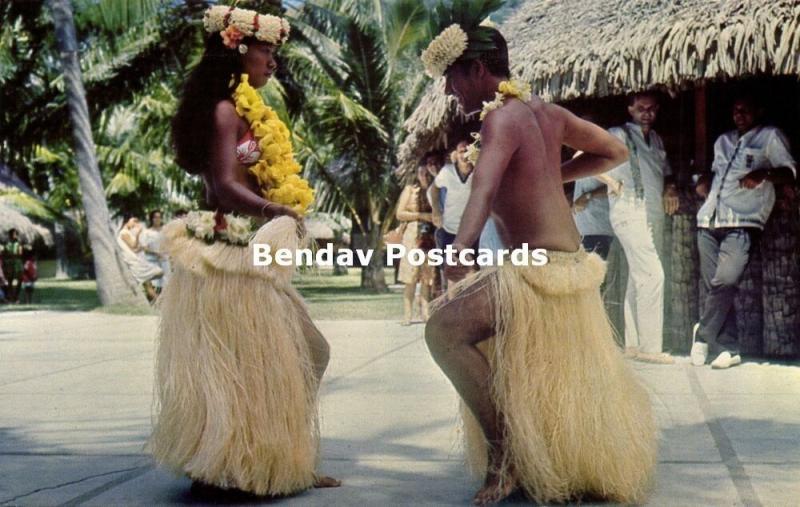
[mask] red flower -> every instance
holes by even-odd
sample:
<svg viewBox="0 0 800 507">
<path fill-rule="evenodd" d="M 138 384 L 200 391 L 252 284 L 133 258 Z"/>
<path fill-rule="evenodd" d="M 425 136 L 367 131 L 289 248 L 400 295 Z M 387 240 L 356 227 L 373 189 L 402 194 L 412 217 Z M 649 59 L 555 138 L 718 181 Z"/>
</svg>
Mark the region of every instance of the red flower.
<svg viewBox="0 0 800 507">
<path fill-rule="evenodd" d="M 236 49 L 242 39 L 244 39 L 244 36 L 235 26 L 231 25 L 224 30 L 220 33 L 223 40 L 223 44 L 227 47 L 231 49 Z"/>
</svg>

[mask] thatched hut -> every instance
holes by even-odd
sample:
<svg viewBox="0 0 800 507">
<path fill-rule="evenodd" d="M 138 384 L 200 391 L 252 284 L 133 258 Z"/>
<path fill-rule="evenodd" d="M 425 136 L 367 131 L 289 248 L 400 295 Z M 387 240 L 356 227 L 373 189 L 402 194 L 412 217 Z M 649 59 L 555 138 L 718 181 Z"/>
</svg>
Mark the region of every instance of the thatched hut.
<svg viewBox="0 0 800 507">
<path fill-rule="evenodd" d="M 761 94 L 774 114 L 771 119 L 788 134 L 795 147 L 800 145 L 800 84 L 800 2 L 789 0 L 565 0 L 524 2 L 500 28 L 508 40 L 513 74 L 531 83 L 534 92 L 546 100 L 560 103 L 579 114 L 590 113 L 606 127 L 625 121 L 625 94 L 655 88 L 666 92 L 657 129 L 664 137 L 670 159 L 684 190 L 680 213 L 672 219 L 666 238 L 673 248 L 665 263 L 671 282 L 668 292 L 665 344 L 676 351 L 687 351 L 691 326 L 698 314 L 699 295 L 694 213 L 699 203 L 690 188 L 692 175 L 709 169 L 714 138 L 731 127 L 729 110 L 733 95 L 743 89 Z M 746 352 L 788 357 L 800 353 L 800 230 L 797 200 L 787 195 L 776 207 L 760 247 L 739 289 L 740 330 Z M 432 84 L 420 105 L 405 123 L 408 135 L 400 149 L 398 173 L 408 174 L 424 152 L 452 144 L 453 139 L 474 128 L 457 110 L 455 102 L 444 96 L 442 80 Z M 624 287 L 624 258 L 612 254 L 609 269 L 619 271 L 611 291 Z M 614 319 L 620 327 L 621 315 L 612 313 Z"/>
</svg>

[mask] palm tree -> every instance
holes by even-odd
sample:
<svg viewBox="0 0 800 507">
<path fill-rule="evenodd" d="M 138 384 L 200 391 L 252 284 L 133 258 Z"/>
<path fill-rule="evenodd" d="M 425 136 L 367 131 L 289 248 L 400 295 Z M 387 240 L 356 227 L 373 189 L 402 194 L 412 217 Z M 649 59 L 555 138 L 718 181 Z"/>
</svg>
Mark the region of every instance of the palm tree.
<svg viewBox="0 0 800 507">
<path fill-rule="evenodd" d="M 395 162 L 395 151 L 403 133 L 402 123 L 407 111 L 415 106 L 425 83 L 415 51 L 427 34 L 428 24 L 426 6 L 417 0 L 317 0 L 307 2 L 289 13 L 294 27 L 293 42 L 283 50 L 289 75 L 284 77 L 289 111 L 294 117 L 298 152 L 310 177 L 316 181 L 320 196 L 318 207 L 347 209 L 353 217 L 353 238 L 363 238 L 363 245 L 376 251 L 371 264 L 362 269 L 361 287 L 386 291 L 382 237 L 391 224 L 395 204 L 400 188 L 392 173 Z"/>
<path fill-rule="evenodd" d="M 146 304 L 142 292 L 138 290 L 121 258 L 117 247 L 95 154 L 87 103 L 78 56 L 78 45 L 70 0 L 50 0 L 50 6 L 56 30 L 56 38 L 60 54 L 75 142 L 75 156 L 78 169 L 83 204 L 86 214 L 89 237 L 93 254 L 98 293 L 101 305 L 124 304 Z"/>
</svg>

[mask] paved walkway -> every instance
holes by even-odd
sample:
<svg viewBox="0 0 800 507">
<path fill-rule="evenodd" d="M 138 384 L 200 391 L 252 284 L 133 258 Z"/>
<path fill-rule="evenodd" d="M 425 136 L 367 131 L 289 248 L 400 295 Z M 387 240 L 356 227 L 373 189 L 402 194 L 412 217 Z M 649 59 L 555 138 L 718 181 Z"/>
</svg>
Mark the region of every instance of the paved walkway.
<svg viewBox="0 0 800 507">
<path fill-rule="evenodd" d="M 153 467 L 141 450 L 150 426 L 154 317 L 124 317 L 93 313 L 39 313 L 0 313 L 0 505 L 151 505 L 204 503 L 189 491 L 189 481 Z M 430 358 L 422 340 L 422 325 L 402 327 L 391 321 L 331 321 L 318 323 L 332 344 L 332 363 L 323 388 L 323 472 L 344 479 L 344 487 L 334 490 L 313 490 L 279 503 L 289 505 L 392 505 L 413 504 L 466 505 L 477 485 L 464 474 L 458 443 L 455 394 Z M 662 431 L 657 484 L 650 500 L 651 505 L 798 505 L 800 478 L 800 367 L 750 363 L 724 372 L 690 367 L 685 361 L 673 366 L 634 365 L 649 387 Z"/>
</svg>

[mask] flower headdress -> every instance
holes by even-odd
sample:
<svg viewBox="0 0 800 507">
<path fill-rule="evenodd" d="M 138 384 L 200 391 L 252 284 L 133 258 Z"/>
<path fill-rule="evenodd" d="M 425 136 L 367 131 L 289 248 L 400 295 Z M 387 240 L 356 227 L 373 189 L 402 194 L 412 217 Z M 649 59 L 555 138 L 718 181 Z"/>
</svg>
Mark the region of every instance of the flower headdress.
<svg viewBox="0 0 800 507">
<path fill-rule="evenodd" d="M 431 33 L 438 33 L 421 55 L 426 72 L 430 77 L 437 78 L 442 76 L 450 66 L 460 59 L 477 59 L 482 53 L 496 49 L 492 36 L 495 30 L 491 23 L 487 23 L 488 16 L 503 4 L 503 0 L 453 0 L 451 5 L 447 5 L 442 1 L 434 8 L 431 18 Z"/>
<path fill-rule="evenodd" d="M 246 53 L 248 48 L 240 42 L 247 37 L 253 37 L 261 41 L 276 45 L 282 44 L 288 39 L 290 28 L 288 21 L 277 16 L 259 14 L 255 11 L 233 7 L 216 5 L 209 8 L 205 11 L 203 22 L 206 31 L 210 33 L 219 33 L 222 37 L 224 45 L 231 49 L 238 49 L 242 53 Z"/>
</svg>

